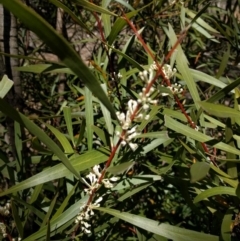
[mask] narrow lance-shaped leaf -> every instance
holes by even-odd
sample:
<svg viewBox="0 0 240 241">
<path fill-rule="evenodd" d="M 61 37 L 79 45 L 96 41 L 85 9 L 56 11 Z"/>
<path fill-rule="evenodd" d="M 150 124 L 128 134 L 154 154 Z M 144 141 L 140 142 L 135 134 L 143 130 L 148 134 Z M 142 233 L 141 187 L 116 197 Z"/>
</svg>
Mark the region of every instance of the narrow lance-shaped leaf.
<svg viewBox="0 0 240 241">
<path fill-rule="evenodd" d="M 219 117 L 226 118 L 230 117 L 233 118 L 240 118 L 240 113 L 239 111 L 223 105 L 218 104 L 214 104 L 206 102 L 199 102 L 199 103 L 201 107 L 212 115 Z"/>
<path fill-rule="evenodd" d="M 175 120 L 168 116 L 165 116 L 165 126 L 175 131 L 200 142 L 207 142 L 214 141 L 214 139 L 200 132 L 195 130 L 190 127 L 183 124 Z M 217 143 L 213 145 L 215 147 L 224 151 L 230 152 L 235 154 L 240 155 L 240 150 L 229 145 L 225 143 L 221 142 L 217 142 Z M 204 103 L 207 104 L 209 103 Z"/>
<path fill-rule="evenodd" d="M 15 185 L 3 192 L 0 192 L 0 197 L 9 194 L 22 190 L 50 181 L 64 177 L 65 177 L 71 173 L 68 169 L 67 169 L 60 163 L 50 168 L 46 169 L 39 173 Z M 76 157 L 74 157 L 70 160 L 73 167 L 79 172 L 87 169 L 95 165 L 99 164 L 107 160 L 106 154 L 102 153 L 98 151 L 90 151 L 86 153 Z"/>
<path fill-rule="evenodd" d="M 218 195 L 223 195 L 223 194 L 227 195 L 236 196 L 236 189 L 231 187 L 213 187 L 215 188 L 211 188 L 204 191 L 199 194 L 195 197 L 193 202 L 196 203 L 201 201 L 205 199 L 206 198 Z"/>
<path fill-rule="evenodd" d="M 13 85 L 13 81 L 8 78 L 7 75 L 4 75 L 1 81 L 0 82 L 0 98 L 3 98 L 9 91 Z"/>
<path fill-rule="evenodd" d="M 187 229 L 181 228 L 167 224 L 163 223 L 159 223 L 159 221 L 152 220 L 147 218 L 129 213 L 107 208 L 96 208 L 98 207 L 94 208 L 94 209 L 110 214 L 132 224 L 133 225 L 141 228 L 148 231 L 162 236 L 172 240 L 175 241 L 203 241 L 201 240 L 208 241 L 217 241 L 219 240 L 218 236 L 211 235 L 189 230 Z"/>
<path fill-rule="evenodd" d="M 65 120 L 69 136 L 70 136 L 71 141 L 73 145 L 74 147 L 75 145 L 73 133 L 73 126 L 71 114 L 71 109 L 68 107 L 64 107 L 63 110 Z"/>
<path fill-rule="evenodd" d="M 49 24 L 39 15 L 30 8 L 25 5 L 20 1 L 16 0 L 0 0 L 1 4 L 10 11 L 22 21 L 28 28 L 36 33 L 58 56 L 63 62 L 67 66 L 80 78 L 93 93 L 108 109 L 113 117 L 117 119 L 115 112 L 111 104 L 94 75 L 90 70 L 83 62 L 79 56 L 70 44 Z M 91 4 L 95 6 L 97 5 Z"/>
</svg>

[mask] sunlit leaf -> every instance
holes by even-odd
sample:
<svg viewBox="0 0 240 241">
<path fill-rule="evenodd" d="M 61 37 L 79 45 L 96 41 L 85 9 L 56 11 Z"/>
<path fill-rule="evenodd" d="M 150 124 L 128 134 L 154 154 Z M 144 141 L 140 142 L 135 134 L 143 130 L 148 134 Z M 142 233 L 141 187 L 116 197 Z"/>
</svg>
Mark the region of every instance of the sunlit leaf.
<svg viewBox="0 0 240 241">
<path fill-rule="evenodd" d="M 6 76 L 5 74 L 0 82 L 0 98 L 6 97 L 5 96 L 9 91 L 12 87 L 13 85 L 13 81 L 8 78 L 7 75 Z"/>
<path fill-rule="evenodd" d="M 213 187 L 215 188 L 210 188 L 202 192 L 195 197 L 193 201 L 195 203 L 199 202 L 207 198 L 218 195 L 225 195 L 236 196 L 236 189 L 231 187 Z"/>
</svg>

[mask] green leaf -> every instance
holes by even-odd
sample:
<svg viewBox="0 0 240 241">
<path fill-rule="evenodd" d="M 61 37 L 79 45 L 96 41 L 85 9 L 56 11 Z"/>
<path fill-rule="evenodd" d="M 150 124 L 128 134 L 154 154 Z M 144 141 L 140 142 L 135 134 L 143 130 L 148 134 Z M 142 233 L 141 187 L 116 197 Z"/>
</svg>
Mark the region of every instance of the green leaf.
<svg viewBox="0 0 240 241">
<path fill-rule="evenodd" d="M 230 146 L 235 147 L 235 145 L 233 135 L 234 132 L 233 127 L 233 121 L 229 118 L 227 118 L 225 130 L 225 140 Z M 229 174 L 232 178 L 237 179 L 238 177 L 237 163 L 233 162 L 227 162 L 226 164 L 228 176 Z M 231 153 L 226 153 L 226 159 L 236 159 L 236 155 L 235 155 Z"/>
<path fill-rule="evenodd" d="M 206 22 L 201 18 L 199 16 L 196 20 L 197 23 L 206 29 L 214 33 L 220 33 L 217 30 L 212 27 Z M 186 12 L 190 17 L 194 19 L 199 13 L 197 15 L 190 10 L 186 8 Z M 203 8 L 207 8 L 209 6 L 208 4 Z"/>
<path fill-rule="evenodd" d="M 96 12 L 97 12 L 110 15 L 117 17 L 117 15 L 112 12 L 110 12 L 110 11 L 106 9 L 96 5 L 90 2 L 83 0 L 72 0 L 72 2 L 76 3 L 76 4 L 81 6 L 91 11 Z"/>
<path fill-rule="evenodd" d="M 124 174 L 122 173 L 129 171 L 127 170 L 131 170 L 132 167 L 133 169 L 133 167 L 135 163 L 136 162 L 126 162 L 119 164 L 115 166 L 110 166 L 112 167 L 107 168 L 107 172 L 111 173 L 113 175 L 117 175 Z"/>
<path fill-rule="evenodd" d="M 172 167 L 175 163 L 175 161 L 174 161 L 167 166 L 163 167 L 159 169 L 155 169 L 154 167 L 147 165 L 144 164 L 144 166 L 145 166 L 154 173 L 160 175 L 166 174 L 168 171 L 172 169 Z"/>
<path fill-rule="evenodd" d="M 190 171 L 191 177 L 191 183 L 194 183 L 204 178 L 205 178 L 208 173 L 210 168 L 210 164 L 209 164 L 205 162 L 198 162 L 194 163 L 191 167 Z"/>
<path fill-rule="evenodd" d="M 71 114 L 71 110 L 70 108 L 65 106 L 64 108 L 63 106 L 63 111 L 66 124 L 68 132 L 69 135 L 73 146 L 75 146 L 74 138 L 73 133 L 73 126 Z"/>
<path fill-rule="evenodd" d="M 22 224 L 18 211 L 17 207 L 15 205 L 14 201 L 11 202 L 12 216 L 13 216 L 16 227 L 20 236 L 23 237 L 24 232 Z"/>
<path fill-rule="evenodd" d="M 233 213 L 234 212 L 233 208 L 229 208 L 225 214 L 222 221 L 221 228 L 221 240 L 224 241 L 229 241 L 233 240 L 231 238 L 231 232 L 230 228 L 232 223 L 232 219 Z"/>
<path fill-rule="evenodd" d="M 4 98 L 5 96 L 9 91 L 12 87 L 13 85 L 13 81 L 8 78 L 7 75 L 4 75 L 1 81 L 0 82 L 0 98 Z"/>
<path fill-rule="evenodd" d="M 218 72 L 217 73 L 216 78 L 219 79 L 224 73 L 225 69 L 226 69 L 229 62 L 230 52 L 230 44 L 228 44 L 228 46 L 226 47 L 228 47 L 227 51 L 225 51 L 221 59 L 221 61 Z"/>
<path fill-rule="evenodd" d="M 227 178 L 223 176 L 218 176 L 220 180 L 221 179 L 222 180 L 234 188 L 237 188 L 238 186 L 238 181 Z"/>
<path fill-rule="evenodd" d="M 91 33 L 91 32 L 85 24 L 81 21 L 79 17 L 74 14 L 68 7 L 59 1 L 57 0 L 48 0 L 52 3 L 59 8 L 63 9 L 64 11 L 65 12 L 69 14 L 74 21 L 76 23 L 84 29 L 89 33 Z"/>
<path fill-rule="evenodd" d="M 48 73 L 55 73 L 59 74 L 62 73 L 71 75 L 75 75 L 70 69 L 65 67 L 65 66 L 54 64 L 36 64 L 34 65 L 30 65 L 18 67 L 15 68 L 16 70 L 24 72 L 37 73 L 35 74 Z"/>
<path fill-rule="evenodd" d="M 211 103 L 213 103 L 223 98 L 235 88 L 238 86 L 239 86 L 240 82 L 240 78 L 239 78 L 235 81 L 234 81 L 228 85 L 223 88 L 215 94 L 210 97 L 206 102 Z"/>
<path fill-rule="evenodd" d="M 193 129 L 192 128 L 181 123 L 176 121 L 170 117 L 166 116 L 165 117 L 165 126 L 175 131 L 200 142 L 204 142 L 213 141 L 214 139 L 200 132 Z M 229 145 L 222 142 L 219 142 L 213 145 L 213 146 L 221 150 L 235 154 L 240 155 L 240 150 L 237 149 Z M 206 103 L 205 103 L 203 104 L 208 104 Z"/>
<path fill-rule="evenodd" d="M 188 122 L 187 121 L 186 117 L 182 112 L 166 108 L 163 109 L 163 114 L 169 116 L 170 116 L 176 119 L 180 120 L 184 122 Z"/>
<path fill-rule="evenodd" d="M 90 150 L 92 149 L 93 139 L 93 131 L 92 127 L 94 124 L 93 111 L 92 94 L 86 87 L 85 89 L 85 97 L 84 95 L 85 103 L 85 108 L 86 124 L 87 140 L 88 146 L 88 150 Z"/>
<path fill-rule="evenodd" d="M 137 135 L 135 138 L 163 138 L 164 140 L 169 139 L 168 132 L 166 131 L 162 131 L 158 132 L 150 132 L 142 134 Z"/>
<path fill-rule="evenodd" d="M 17 184 L 3 192 L 0 193 L 0 196 L 4 196 L 8 194 L 12 193 L 32 187 L 50 181 L 64 177 L 68 176 L 71 172 L 67 169 L 65 167 L 62 163 L 59 164 L 54 166 L 50 168 L 46 169 L 32 177 L 29 178 Z M 108 154 L 104 154 L 103 149 L 101 152 L 97 151 L 90 151 L 84 154 L 80 155 L 76 155 L 70 158 L 70 162 L 74 169 L 78 172 L 85 170 L 93 166 L 101 163 L 105 161 L 106 161 Z"/>
<path fill-rule="evenodd" d="M 159 175 L 139 175 L 132 178 L 127 178 L 118 183 L 112 190 L 120 190 L 129 188 L 133 186 L 134 185 L 140 185 L 146 183 L 151 183 L 157 181 L 161 181 L 162 179 L 163 178 Z"/>
<path fill-rule="evenodd" d="M 50 125 L 45 123 L 45 124 L 50 131 L 54 134 L 57 139 L 61 144 L 63 148 L 65 153 L 67 154 L 71 154 L 75 152 L 74 151 L 67 138 L 58 130 L 54 127 Z"/>
<path fill-rule="evenodd" d="M 191 23 L 191 20 L 187 18 L 186 17 L 186 22 L 190 23 L 195 30 L 196 30 L 204 36 L 212 41 L 219 43 L 219 41 L 214 38 L 214 36 L 210 34 L 203 28 L 198 24 L 196 23 Z"/>
<path fill-rule="evenodd" d="M 142 155 L 143 154 L 145 154 L 151 151 L 159 146 L 163 144 L 170 143 L 168 142 L 174 139 L 167 137 L 169 136 L 163 135 L 165 136 L 161 136 L 160 138 L 155 139 L 148 144 L 143 147 Z"/>
<path fill-rule="evenodd" d="M 202 192 L 195 197 L 193 201 L 195 203 L 199 202 L 205 199 L 206 198 L 207 198 L 218 195 L 225 195 L 223 194 L 227 195 L 236 196 L 236 189 L 231 187 L 213 187 L 215 188 L 210 188 Z"/>
<path fill-rule="evenodd" d="M 125 25 L 126 27 L 127 23 L 124 19 L 120 18 L 117 18 L 117 19 L 113 25 L 112 28 L 112 30 L 108 37 L 108 44 L 111 46 L 115 40 L 119 33 L 124 27 Z M 132 12 L 126 14 L 126 15 L 129 19 L 136 15 L 137 13 L 136 11 L 132 11 Z"/>
<path fill-rule="evenodd" d="M 16 166 L 17 164 L 17 172 L 20 172 L 23 164 L 22 155 L 23 146 L 22 137 L 22 133 L 20 124 L 18 122 L 14 121 L 14 140 L 15 144 L 16 152 L 18 159 Z"/>
<path fill-rule="evenodd" d="M 216 87 L 223 88 L 227 86 L 227 85 L 221 81 L 201 71 L 196 70 L 192 69 L 190 69 L 190 72 L 193 77 L 196 81 L 202 81 L 211 85 L 218 86 Z M 234 90 L 230 91 L 233 93 L 234 93 Z"/>
<path fill-rule="evenodd" d="M 48 222 L 50 218 L 52 215 L 52 213 L 56 204 L 57 198 L 58 198 L 58 194 L 57 193 L 53 199 L 52 199 L 49 208 L 48 206 L 48 210 L 44 218 L 40 227 L 41 228 L 43 228 L 47 223 L 48 225 Z"/>
<path fill-rule="evenodd" d="M 119 218 L 133 225 L 141 228 L 149 232 L 151 232 L 162 236 L 172 240 L 175 241 L 219 241 L 218 236 L 197 232 L 163 223 L 159 223 L 159 221 L 156 221 L 140 216 L 125 212 L 122 212 L 117 210 L 106 208 L 95 207 L 94 209 L 104 212 Z"/>
<path fill-rule="evenodd" d="M 104 119 L 106 124 L 106 128 L 110 136 L 111 141 L 111 145 L 113 144 L 112 141 L 113 134 L 114 130 L 111 117 L 109 112 L 100 102 L 100 104 L 102 111 Z M 101 86 L 105 92 L 106 94 L 107 92 L 107 88 L 106 84 L 102 84 Z"/>
<path fill-rule="evenodd" d="M 107 133 L 103 131 L 105 130 L 103 129 L 102 129 L 96 126 L 92 126 L 92 129 L 95 133 L 101 140 L 102 141 L 104 146 L 106 146 L 110 144 L 108 140 L 107 139 Z"/>
<path fill-rule="evenodd" d="M 76 184 L 65 198 L 63 202 L 62 202 L 60 206 L 57 210 L 55 214 L 53 215 L 52 219 L 56 219 L 57 217 L 61 215 L 67 206 L 71 197 L 72 197 L 74 193 L 76 188 L 78 187 L 79 183 L 76 183 Z"/>
<path fill-rule="evenodd" d="M 146 184 L 145 184 L 138 186 L 134 188 L 129 191 L 128 191 L 120 197 L 118 199 L 119 202 L 121 202 L 130 197 L 141 191 L 145 189 L 153 183 L 148 183 Z"/>
<path fill-rule="evenodd" d="M 21 20 L 27 27 L 38 35 L 58 56 L 66 66 L 70 68 L 86 85 L 93 93 L 106 107 L 110 112 L 113 118 L 117 119 L 115 112 L 111 104 L 94 75 L 90 70 L 83 62 L 79 56 L 70 44 L 53 28 L 43 18 L 30 8 L 25 5 L 20 1 L 16 0 L 1 0 L 1 4 Z M 80 3 L 88 5 L 91 9 L 96 6 L 97 10 L 102 9 L 95 5 L 85 1 L 80 0 Z M 104 13 L 109 13 L 115 15 L 110 12 L 104 9 Z"/>
<path fill-rule="evenodd" d="M 231 176 L 230 176 L 217 167 L 213 165 L 210 165 L 210 168 L 220 175 L 224 177 L 232 179 L 231 178 Z"/>
<path fill-rule="evenodd" d="M 206 102 L 199 102 L 199 105 L 206 111 L 210 113 L 215 116 L 225 118 L 240 118 L 240 113 L 239 111 L 229 107 L 223 105 L 210 103 Z"/>
<path fill-rule="evenodd" d="M 198 91 L 195 83 L 191 74 L 190 70 L 188 66 L 188 61 L 185 55 L 181 46 L 179 44 L 178 47 L 176 49 L 177 53 L 176 58 L 176 62 L 178 71 L 180 72 L 183 78 L 187 85 L 189 91 L 196 105 L 196 106 L 198 110 L 200 108 L 198 102 L 200 99 Z M 170 40 L 172 47 L 177 42 L 177 38 L 171 25 L 169 23 L 169 31 L 168 36 Z"/>
</svg>

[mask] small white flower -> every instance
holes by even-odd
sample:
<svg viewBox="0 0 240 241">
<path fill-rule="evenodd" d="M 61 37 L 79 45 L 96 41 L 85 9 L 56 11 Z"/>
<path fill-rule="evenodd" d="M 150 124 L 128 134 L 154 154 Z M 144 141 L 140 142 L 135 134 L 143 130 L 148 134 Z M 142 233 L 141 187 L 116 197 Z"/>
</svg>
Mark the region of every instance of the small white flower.
<svg viewBox="0 0 240 241">
<path fill-rule="evenodd" d="M 144 69 L 143 74 L 145 77 L 146 78 L 148 78 L 148 72 L 149 71 L 145 70 Z"/>
<path fill-rule="evenodd" d="M 123 113 L 117 112 L 116 114 L 120 122 L 124 122 L 125 120 L 125 114 Z"/>
<path fill-rule="evenodd" d="M 163 97 L 168 96 L 169 96 L 169 93 L 161 93 L 161 94 Z"/>
<path fill-rule="evenodd" d="M 137 131 L 138 126 L 137 125 L 135 126 L 126 132 L 129 134 L 131 134 Z"/>
<path fill-rule="evenodd" d="M 129 144 L 130 148 L 134 151 L 138 148 L 138 144 L 130 142 Z"/>
<path fill-rule="evenodd" d="M 118 76 L 119 80 L 120 79 L 123 77 L 120 72 L 119 72 L 117 76 Z"/>
<path fill-rule="evenodd" d="M 90 181 L 91 185 L 91 186 L 97 182 L 97 179 L 95 174 L 91 172 L 86 176 Z"/>
<path fill-rule="evenodd" d="M 105 188 L 113 188 L 113 184 L 111 183 L 110 182 L 108 179 L 103 179 L 102 182 L 104 184 Z"/>
<path fill-rule="evenodd" d="M 90 184 L 84 179 L 86 178 L 82 178 L 84 182 L 88 187 L 89 188 L 85 188 L 84 191 L 89 194 L 91 195 L 93 190 L 98 188 L 101 185 L 98 183 L 98 179 L 95 173 L 90 172 L 86 177 L 90 180 Z"/>
<path fill-rule="evenodd" d="M 173 70 L 172 67 L 170 65 L 166 64 L 165 64 L 162 69 L 165 76 L 165 77 L 169 79 L 173 77 L 176 72 L 176 71 L 175 67 Z"/>
<path fill-rule="evenodd" d="M 117 177 L 111 177 L 110 180 L 111 181 L 115 182 L 119 180 L 121 178 Z"/>
<path fill-rule="evenodd" d="M 103 199 L 104 198 L 100 197 L 91 205 L 95 207 L 100 207 L 100 203 Z"/>
<path fill-rule="evenodd" d="M 149 83 L 154 77 L 154 72 L 150 67 L 149 72 Z"/>
<path fill-rule="evenodd" d="M 153 88 L 152 86 L 149 91 L 151 93 L 153 93 L 155 90 L 154 86 Z"/>
<path fill-rule="evenodd" d="M 10 214 L 9 210 L 5 210 L 4 215 L 7 216 Z"/>
<path fill-rule="evenodd" d="M 127 141 L 129 141 L 134 138 L 139 134 L 135 132 L 131 134 L 127 137 Z"/>
<path fill-rule="evenodd" d="M 142 121 L 144 116 L 142 113 L 140 113 L 136 116 L 135 116 L 134 120 L 137 121 Z"/>
<path fill-rule="evenodd" d="M 123 140 L 121 143 L 122 146 L 125 146 L 126 145 L 126 141 Z"/>
<path fill-rule="evenodd" d="M 100 166 L 99 165 L 95 165 L 93 168 L 93 172 L 98 176 L 99 179 L 101 177 L 101 173 L 99 172 Z"/>
<path fill-rule="evenodd" d="M 82 224 L 86 227 L 84 228 L 89 228 L 91 225 L 89 223 L 82 221 L 81 224 Z"/>
<path fill-rule="evenodd" d="M 142 106 L 144 110 L 148 110 L 150 108 L 148 104 L 145 104 Z"/>
<path fill-rule="evenodd" d="M 136 109 L 138 105 L 138 102 L 134 100 L 130 99 L 128 102 L 128 109 L 131 115 L 132 114 L 133 114 Z"/>
<path fill-rule="evenodd" d="M 155 70 L 159 69 L 158 68 L 155 61 L 150 65 L 151 70 L 152 69 Z"/>
<path fill-rule="evenodd" d="M 158 100 L 151 100 L 150 103 L 156 105 L 158 102 Z"/>
<path fill-rule="evenodd" d="M 11 205 L 8 201 L 8 203 L 6 203 L 5 207 L 7 207 L 5 208 L 9 210 L 11 206 Z"/>
<path fill-rule="evenodd" d="M 147 115 L 143 118 L 146 120 L 149 120 L 150 116 L 151 115 Z"/>
</svg>

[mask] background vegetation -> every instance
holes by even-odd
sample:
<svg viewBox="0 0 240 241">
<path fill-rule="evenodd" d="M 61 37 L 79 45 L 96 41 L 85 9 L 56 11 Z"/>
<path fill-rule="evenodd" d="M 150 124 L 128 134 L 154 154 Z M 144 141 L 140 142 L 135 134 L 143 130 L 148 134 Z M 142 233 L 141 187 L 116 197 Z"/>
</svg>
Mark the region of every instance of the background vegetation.
<svg viewBox="0 0 240 241">
<path fill-rule="evenodd" d="M 239 191 L 238 179 L 240 150 L 239 77 L 239 1 L 229 1 L 222 5 L 207 1 L 111 1 L 57 0 L 29 1 L 27 6 L 16 0 L 0 0 L 2 4 L 18 18 L 19 32 L 18 40 L 23 104 L 20 112 L 3 99 L 13 83 L 5 76 L 0 83 L 1 139 L 0 161 L 1 165 L 1 190 L 0 227 L 3 240 L 21 239 L 26 241 L 39 240 L 155 240 L 163 241 L 240 240 Z M 9 117 L 14 121 L 14 144 L 10 143 L 6 126 Z"/>
</svg>

